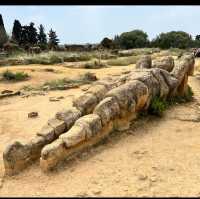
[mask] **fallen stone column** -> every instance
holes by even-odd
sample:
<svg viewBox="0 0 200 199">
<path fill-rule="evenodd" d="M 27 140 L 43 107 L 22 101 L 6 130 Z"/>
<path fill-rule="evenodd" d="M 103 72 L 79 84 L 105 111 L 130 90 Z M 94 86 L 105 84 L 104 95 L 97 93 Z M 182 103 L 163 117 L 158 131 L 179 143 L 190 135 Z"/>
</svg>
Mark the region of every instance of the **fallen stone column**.
<svg viewBox="0 0 200 199">
<path fill-rule="evenodd" d="M 149 105 L 149 98 L 153 99 L 152 98 L 156 96 L 159 96 L 163 98 L 167 98 L 171 92 L 174 92 L 174 88 L 178 84 L 178 80 L 167 71 L 159 68 L 155 68 L 151 69 L 139 70 L 134 71 L 120 79 L 126 83 L 112 89 L 106 94 L 104 99 L 96 106 L 93 112 L 94 115 L 98 115 L 101 120 L 102 128 L 107 129 L 108 124 L 111 127 L 107 130 L 105 134 L 101 132 L 101 128 L 93 134 L 94 136 L 87 136 L 89 131 L 91 135 L 91 128 L 90 124 L 94 122 L 88 120 L 89 123 L 88 125 L 83 125 L 84 117 L 88 117 L 89 115 L 81 117 L 69 131 L 61 135 L 58 140 L 54 143 L 45 146 L 41 152 L 40 165 L 43 171 L 47 171 L 53 168 L 60 162 L 70 156 L 71 157 L 86 147 L 96 143 L 103 137 L 108 134 L 115 129 L 119 130 L 123 130 L 129 128 L 130 121 L 136 118 L 136 114 L 143 109 Z M 185 73 L 189 72 L 189 66 L 185 66 Z M 97 137 L 100 139 L 96 139 L 96 135 L 100 135 Z"/>
<path fill-rule="evenodd" d="M 40 164 L 43 171 L 47 171 L 53 168 L 60 162 L 61 162 L 67 158 L 71 157 L 86 147 L 94 144 L 101 140 L 104 136 L 109 134 L 112 130 L 123 130 L 129 128 L 130 122 L 131 121 L 136 118 L 138 112 L 149 106 L 149 100 L 156 96 L 167 97 L 170 92 L 177 83 L 178 82 L 176 78 L 170 75 L 170 73 L 162 69 L 154 68 L 155 69 L 136 70 L 127 75 L 120 79 L 125 83 L 119 86 L 108 91 L 103 100 L 98 103 L 94 109 L 93 114 L 88 115 L 84 116 L 77 120 L 72 128 L 67 132 L 61 135 L 58 140 L 44 147 L 41 153 Z M 100 119 L 102 124 L 97 125 L 97 120 L 95 126 L 93 123 L 98 115 Z M 85 123 L 87 117 L 91 120 L 87 119 L 87 126 Z M 94 134 L 94 129 L 99 129 L 95 132 Z M 99 128 L 93 128 L 96 126 Z M 93 117 L 93 121 L 91 118 Z"/>
<path fill-rule="evenodd" d="M 46 171 L 51 169 L 57 165 L 60 162 L 70 156 L 74 155 L 86 146 L 97 143 L 99 141 L 105 136 L 115 129 L 121 130 L 125 127 L 129 128 L 129 123 L 132 119 L 136 118 L 136 112 L 144 107 L 147 101 L 148 97 L 148 89 L 146 85 L 138 80 L 134 80 L 124 84 L 118 87 L 113 89 L 107 93 L 105 98 L 96 106 L 92 114 L 84 116 L 77 120 L 72 128 L 67 132 L 61 135 L 58 140 L 50 144 L 45 146 L 42 150 L 41 154 L 40 163 L 42 170 Z"/>
</svg>

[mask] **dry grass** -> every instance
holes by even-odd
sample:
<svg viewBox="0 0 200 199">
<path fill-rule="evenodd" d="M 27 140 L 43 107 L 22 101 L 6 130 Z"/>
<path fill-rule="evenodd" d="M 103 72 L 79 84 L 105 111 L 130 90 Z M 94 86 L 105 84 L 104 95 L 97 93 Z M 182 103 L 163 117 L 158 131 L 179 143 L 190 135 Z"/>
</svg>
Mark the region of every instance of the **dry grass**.
<svg viewBox="0 0 200 199">
<path fill-rule="evenodd" d="M 56 64 L 66 62 L 72 62 L 89 61 L 95 58 L 97 59 L 101 56 L 101 59 L 112 59 L 116 58 L 116 55 L 112 54 L 111 51 L 104 51 L 100 52 L 96 51 L 88 52 L 66 52 L 48 51 L 50 52 L 45 52 L 38 54 L 31 55 L 26 53 L 21 53 L 13 54 L 8 57 L 4 57 L 0 62 L 0 66 L 13 65 L 20 65 L 39 64 L 48 65 L 52 64 Z"/>
<path fill-rule="evenodd" d="M 69 88 L 77 87 L 86 84 L 90 84 L 92 82 L 97 80 L 95 75 L 93 73 L 87 72 L 85 74 L 81 75 L 75 79 L 64 78 L 55 80 L 48 81 L 39 86 L 35 87 L 29 86 L 31 85 L 25 86 L 21 89 L 27 91 L 35 90 L 37 91 L 42 90 L 65 90 Z"/>
<path fill-rule="evenodd" d="M 107 61 L 107 64 L 111 66 L 126 66 L 131 64 L 135 64 L 138 60 L 140 56 L 131 56 L 127 57 L 121 57 L 116 59 L 112 59 Z"/>
</svg>

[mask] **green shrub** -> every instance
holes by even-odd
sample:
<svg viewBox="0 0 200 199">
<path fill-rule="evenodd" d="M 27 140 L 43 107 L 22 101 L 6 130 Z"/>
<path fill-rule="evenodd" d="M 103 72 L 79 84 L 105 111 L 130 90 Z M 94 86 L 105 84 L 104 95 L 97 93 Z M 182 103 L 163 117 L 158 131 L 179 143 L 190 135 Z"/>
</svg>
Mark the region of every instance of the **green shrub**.
<svg viewBox="0 0 200 199">
<path fill-rule="evenodd" d="M 186 93 L 182 96 L 178 96 L 170 97 L 172 98 L 168 99 L 168 103 L 169 105 L 173 105 L 177 103 L 179 104 L 182 103 L 189 102 L 193 100 L 193 96 L 194 94 L 191 87 L 188 85 L 188 88 Z"/>
<path fill-rule="evenodd" d="M 92 58 L 91 55 L 87 54 L 72 54 L 74 55 L 70 55 L 66 56 L 67 55 L 63 56 L 64 63 L 65 62 L 73 62 L 84 61 L 88 61 Z"/>
<path fill-rule="evenodd" d="M 29 75 L 27 73 L 21 72 L 14 73 L 8 70 L 4 71 L 6 72 L 3 72 L 2 76 L 4 80 L 11 81 L 23 81 L 28 79 L 29 77 Z"/>
<path fill-rule="evenodd" d="M 62 63 L 63 61 L 64 60 L 60 57 L 55 55 L 51 55 L 49 59 L 49 61 L 51 64 Z"/>
<path fill-rule="evenodd" d="M 192 101 L 194 93 L 193 92 L 191 87 L 189 85 L 188 88 L 187 92 L 184 96 L 184 97 L 187 102 Z"/>
<path fill-rule="evenodd" d="M 148 113 L 159 116 L 162 116 L 163 113 L 168 107 L 178 103 L 178 104 L 192 101 L 194 93 L 193 92 L 190 86 L 188 86 L 187 92 L 182 96 L 175 96 L 170 98 L 166 100 L 162 99 L 163 98 L 157 97 L 153 98 L 148 109 Z"/>
<path fill-rule="evenodd" d="M 154 97 L 151 102 L 148 110 L 148 113 L 154 115 L 158 116 L 162 116 L 163 112 L 165 111 L 168 106 L 168 103 L 166 102 L 167 101 L 159 97 Z"/>
</svg>

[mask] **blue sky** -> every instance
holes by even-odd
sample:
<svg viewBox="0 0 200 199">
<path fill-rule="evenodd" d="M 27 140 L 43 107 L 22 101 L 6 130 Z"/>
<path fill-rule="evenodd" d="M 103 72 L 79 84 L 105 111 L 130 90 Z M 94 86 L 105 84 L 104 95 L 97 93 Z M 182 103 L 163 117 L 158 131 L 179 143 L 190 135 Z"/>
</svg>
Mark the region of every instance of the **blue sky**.
<svg viewBox="0 0 200 199">
<path fill-rule="evenodd" d="M 101 41 L 105 37 L 113 38 L 115 34 L 119 34 L 123 32 L 130 31 L 136 29 L 141 29 L 148 33 L 150 40 L 161 32 L 165 32 L 173 30 L 183 30 L 195 36 L 196 34 L 200 34 L 200 6 L 0 6 L 0 13 L 2 14 L 7 33 L 11 33 L 14 20 L 19 19 L 22 25 L 29 24 L 32 20 L 37 27 L 41 22 L 45 27 L 47 32 L 51 27 L 56 31 L 61 43 L 96 43 Z"/>
</svg>

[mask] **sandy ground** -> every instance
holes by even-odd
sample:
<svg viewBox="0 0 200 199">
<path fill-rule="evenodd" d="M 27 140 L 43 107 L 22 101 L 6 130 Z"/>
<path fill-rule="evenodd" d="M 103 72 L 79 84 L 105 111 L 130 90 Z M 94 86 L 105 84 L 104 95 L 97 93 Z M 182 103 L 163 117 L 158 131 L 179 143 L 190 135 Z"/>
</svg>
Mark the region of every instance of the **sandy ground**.
<svg viewBox="0 0 200 199">
<path fill-rule="evenodd" d="M 0 67 L 0 73 L 1 73 L 7 70 L 14 72 L 24 72 L 30 75 L 31 76 L 30 80 L 26 81 L 18 82 L 14 83 L 6 82 L 0 82 L 0 91 L 4 90 L 5 89 L 18 90 L 22 88 L 29 85 L 32 86 L 38 86 L 48 81 L 60 79 L 65 78 L 73 79 L 78 77 L 79 76 L 84 74 L 87 72 L 91 72 L 96 74 L 97 78 L 101 78 L 106 77 L 112 75 L 120 75 L 122 71 L 126 71 L 132 69 L 134 65 L 125 66 L 119 67 L 121 66 L 115 66 L 106 68 L 94 69 L 90 69 L 70 68 L 64 67 L 61 65 L 23 65 L 25 66 L 21 65 L 20 66 L 16 66 Z M 45 69 L 54 69 L 55 72 L 46 72 Z"/>
<path fill-rule="evenodd" d="M 190 77 L 189 82 L 194 92 L 194 101 L 186 104 L 178 105 L 174 106 L 167 110 L 162 118 L 147 117 L 134 122 L 129 130 L 122 132 L 115 132 L 99 145 L 83 153 L 78 157 L 69 162 L 64 163 L 52 173 L 43 173 L 39 167 L 39 161 L 34 164 L 18 175 L 1 180 L 0 196 L 91 196 L 200 196 L 200 127 L 199 123 L 200 119 L 200 79 L 198 75 L 193 76 L 195 77 Z M 81 94 L 81 89 L 71 89 L 67 91 L 57 91 L 51 92 L 44 96 L 36 96 L 27 98 L 15 97 L 0 100 L 0 153 L 1 155 L 6 145 L 13 140 L 21 140 L 30 139 L 43 124 L 60 109 L 71 105 L 72 97 Z M 115 68 L 101 69 L 94 71 L 98 77 L 119 73 L 125 69 L 129 69 L 132 67 L 113 67 Z M 57 75 L 72 75 L 76 72 L 85 72 L 80 69 L 57 69 L 65 71 Z M 39 117 L 34 119 L 28 119 L 27 114 L 31 111 L 39 111 Z M 49 102 L 49 96 L 64 96 L 65 98 L 58 102 Z M 45 75 L 35 71 L 39 76 L 32 78 L 32 82 L 41 83 L 44 79 L 41 80 L 42 75 L 47 78 Z M 1 157 L 0 164 L 0 175 L 3 176 L 3 163 Z M 19 85 L 8 85 L 13 88 L 18 88 Z M 34 69 L 40 69 L 44 67 L 34 66 Z M 25 68 L 17 66 L 17 70 Z M 27 70 L 31 70 L 33 66 L 29 66 Z M 6 85 L 0 84 L 0 88 Z M 55 78 L 53 73 L 52 78 Z"/>
</svg>

